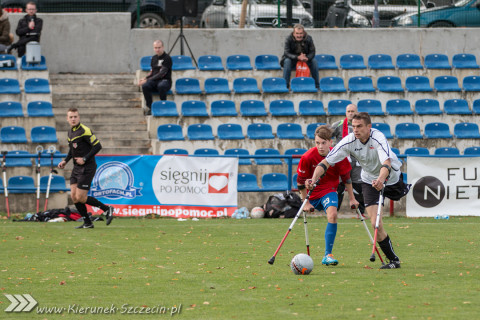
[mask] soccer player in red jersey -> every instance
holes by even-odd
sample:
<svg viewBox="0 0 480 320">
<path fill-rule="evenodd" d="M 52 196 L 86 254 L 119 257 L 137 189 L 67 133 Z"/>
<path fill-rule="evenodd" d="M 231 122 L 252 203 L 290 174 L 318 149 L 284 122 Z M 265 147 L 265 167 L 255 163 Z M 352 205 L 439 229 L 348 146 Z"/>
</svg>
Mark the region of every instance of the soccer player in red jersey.
<svg viewBox="0 0 480 320">
<path fill-rule="evenodd" d="M 358 203 L 354 196 L 350 174 L 351 166 L 347 157 L 329 169 L 312 192 L 309 200 L 304 207 L 305 212 L 313 208 L 326 211 L 328 223 L 325 232 L 325 255 L 322 261 L 322 265 L 337 265 L 338 261 L 333 256 L 332 252 L 337 230 L 337 212 L 338 196 L 336 191 L 339 183 L 339 178 L 345 183 L 350 202 L 350 206 L 358 206 Z M 305 186 L 305 182 L 312 177 L 316 167 L 328 154 L 332 148 L 332 135 L 333 131 L 329 126 L 323 125 L 317 128 L 315 132 L 315 146 L 309 150 L 302 156 L 297 169 L 297 182 L 302 198 L 305 199 L 308 191 Z"/>
</svg>

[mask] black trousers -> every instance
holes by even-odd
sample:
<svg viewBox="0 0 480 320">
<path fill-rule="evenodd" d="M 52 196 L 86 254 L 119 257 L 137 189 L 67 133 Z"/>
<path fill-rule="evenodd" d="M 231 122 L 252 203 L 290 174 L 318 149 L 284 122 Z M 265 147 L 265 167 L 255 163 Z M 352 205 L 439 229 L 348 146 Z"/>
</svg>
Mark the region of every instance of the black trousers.
<svg viewBox="0 0 480 320">
<path fill-rule="evenodd" d="M 354 194 L 355 198 L 359 203 L 359 209 L 362 214 L 364 214 L 365 210 L 365 208 L 362 189 L 362 184 L 360 183 L 353 183 L 352 186 L 354 190 Z M 340 182 L 338 188 L 337 187 L 338 201 L 338 205 L 337 210 L 340 210 L 341 205 L 344 197 L 345 189 L 345 184 L 342 182 Z"/>
</svg>

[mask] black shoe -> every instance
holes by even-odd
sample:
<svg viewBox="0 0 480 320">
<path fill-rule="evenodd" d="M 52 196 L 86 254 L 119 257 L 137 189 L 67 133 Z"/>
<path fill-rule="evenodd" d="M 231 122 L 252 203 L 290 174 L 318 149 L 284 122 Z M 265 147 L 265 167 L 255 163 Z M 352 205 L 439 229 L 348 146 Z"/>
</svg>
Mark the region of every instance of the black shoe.
<svg viewBox="0 0 480 320">
<path fill-rule="evenodd" d="M 108 206 L 108 208 L 104 213 L 106 216 L 106 225 L 108 226 L 112 221 L 114 217 L 113 212 L 114 212 L 114 208 L 112 206 Z"/>
<path fill-rule="evenodd" d="M 151 115 L 151 108 L 149 108 L 147 107 L 144 111 L 144 115 L 147 116 Z"/>
<path fill-rule="evenodd" d="M 6 48 L 5 50 L 7 54 L 10 54 L 13 49 L 11 45 L 7 47 Z"/>
<path fill-rule="evenodd" d="M 75 229 L 90 228 L 94 228 L 94 227 L 93 223 L 85 223 L 80 226 L 75 227 Z"/>
<path fill-rule="evenodd" d="M 390 261 L 388 264 L 384 265 L 381 267 L 379 268 L 382 269 L 393 269 L 400 268 L 400 261 Z"/>
</svg>

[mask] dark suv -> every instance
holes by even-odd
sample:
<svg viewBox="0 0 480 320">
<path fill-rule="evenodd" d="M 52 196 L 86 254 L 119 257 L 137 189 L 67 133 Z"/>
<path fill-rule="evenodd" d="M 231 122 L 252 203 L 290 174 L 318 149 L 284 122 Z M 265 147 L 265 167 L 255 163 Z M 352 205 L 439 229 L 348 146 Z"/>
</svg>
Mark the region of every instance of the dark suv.
<svg viewBox="0 0 480 320">
<path fill-rule="evenodd" d="M 58 0 L 38 0 L 34 1 L 37 5 L 38 12 L 43 13 L 81 12 L 130 12 L 132 16 L 132 27 L 137 27 L 137 0 L 66 0 L 62 1 Z M 139 26 L 142 28 L 155 28 L 164 27 L 167 21 L 167 18 L 164 11 L 165 7 L 165 0 L 139 0 L 140 17 Z M 19 9 L 25 10 L 26 3 L 32 0 L 1 0 L 1 5 L 4 8 Z"/>
</svg>

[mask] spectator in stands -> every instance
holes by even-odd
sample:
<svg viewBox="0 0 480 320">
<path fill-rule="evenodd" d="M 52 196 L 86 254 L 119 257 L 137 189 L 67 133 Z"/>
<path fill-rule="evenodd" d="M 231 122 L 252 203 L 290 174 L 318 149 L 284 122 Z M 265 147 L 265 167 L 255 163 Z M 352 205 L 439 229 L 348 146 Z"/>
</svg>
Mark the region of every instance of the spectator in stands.
<svg viewBox="0 0 480 320">
<path fill-rule="evenodd" d="M 26 5 L 26 9 L 27 15 L 20 19 L 17 26 L 16 33 L 19 37 L 18 41 L 7 48 L 7 53 L 11 53 L 12 49 L 17 49 L 18 57 L 21 57 L 25 55 L 27 43 L 33 41 L 40 42 L 40 38 L 43 25 L 43 20 L 37 17 L 36 14 L 37 10 L 35 2 L 28 2 Z"/>
<path fill-rule="evenodd" d="M 161 40 L 157 40 L 153 43 L 153 47 L 156 54 L 152 57 L 151 64 L 151 70 L 145 78 L 139 80 L 138 86 L 141 86 L 146 102 L 146 115 L 151 115 L 151 107 L 153 98 L 152 95 L 154 92 L 158 92 L 161 100 L 166 100 L 168 91 L 169 91 L 172 85 L 172 59 L 164 50 L 164 45 Z"/>
<path fill-rule="evenodd" d="M 345 158 L 341 161 L 324 175 L 319 183 L 312 192 L 308 202 L 304 206 L 304 211 L 309 211 L 314 208 L 325 211 L 328 221 L 325 232 L 325 255 L 322 260 L 322 264 L 335 266 L 339 263 L 333 256 L 332 252 L 337 230 L 337 195 L 336 190 L 340 179 L 345 181 L 349 195 L 350 203 L 353 207 L 359 205 L 354 196 L 350 176 L 351 167 L 347 159 Z M 332 129 L 326 125 L 318 126 L 315 132 L 315 146 L 306 152 L 301 158 L 297 170 L 297 184 L 303 201 L 307 195 L 306 182 L 314 173 L 316 166 L 330 153 L 332 142 Z"/>
<path fill-rule="evenodd" d="M 352 120 L 355 113 L 357 113 L 357 106 L 353 104 L 349 104 L 346 108 L 346 119 L 338 121 L 332 124 L 334 131 L 333 136 L 335 144 L 337 143 L 350 133 L 354 132 L 353 131 L 352 124 Z M 353 156 L 350 156 L 349 159 L 352 169 L 350 175 L 351 177 L 354 195 L 356 199 L 359 203 L 359 209 L 362 214 L 364 214 L 365 210 L 363 199 L 362 188 L 361 171 L 361 167 Z M 345 184 L 341 181 L 338 186 L 337 190 L 338 198 L 338 209 L 339 211 L 343 200 L 345 189 Z"/>
<path fill-rule="evenodd" d="M 0 52 L 2 52 L 6 51 L 7 47 L 13 42 L 13 36 L 10 32 L 10 23 L 8 17 L 8 13 L 2 9 L 0 9 Z"/>
<path fill-rule="evenodd" d="M 306 62 L 310 70 L 311 77 L 315 80 L 315 87 L 319 88 L 319 84 L 318 65 L 315 59 L 315 46 L 312 37 L 308 35 L 301 24 L 296 24 L 293 28 L 293 32 L 286 38 L 284 48 L 284 53 L 280 62 L 280 63 L 283 68 L 283 75 L 288 87 L 290 86 L 290 79 L 292 67 L 296 67 L 297 62 L 300 61 Z"/>
<path fill-rule="evenodd" d="M 345 0 L 336 0 L 334 4 L 329 7 L 324 26 L 331 28 L 341 28 L 346 27 L 346 20 L 348 15 L 349 9 L 348 5 Z"/>
</svg>

